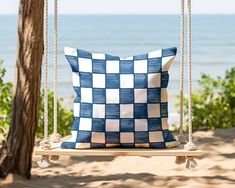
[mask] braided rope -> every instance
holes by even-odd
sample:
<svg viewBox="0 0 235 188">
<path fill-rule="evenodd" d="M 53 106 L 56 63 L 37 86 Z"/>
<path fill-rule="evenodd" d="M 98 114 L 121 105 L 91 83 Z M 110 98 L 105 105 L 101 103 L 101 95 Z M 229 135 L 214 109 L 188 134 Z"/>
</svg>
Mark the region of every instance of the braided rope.
<svg viewBox="0 0 235 188">
<path fill-rule="evenodd" d="M 191 25 L 191 0 L 188 0 L 188 7 L 187 5 L 188 11 L 188 98 L 188 104 L 189 122 L 189 142 L 191 142 L 193 141 L 192 136 L 192 72 L 191 63 L 192 65 L 191 58 L 192 60 L 191 55 L 192 38 Z"/>
<path fill-rule="evenodd" d="M 54 132 L 56 135 L 57 131 L 57 87 L 58 69 L 58 37 L 58 1 L 56 0 L 54 0 Z"/>
<path fill-rule="evenodd" d="M 181 0 L 181 24 L 180 41 L 181 51 L 180 68 L 180 118 L 179 135 L 177 137 L 178 142 L 181 144 L 185 144 L 187 141 L 184 135 L 183 134 L 183 118 L 184 120 L 183 111 L 183 105 L 184 81 L 184 43 L 185 37 L 184 39 L 185 29 L 184 27 L 185 23 L 185 16 L 184 11 L 185 13 L 185 7 L 184 0 Z"/>
<path fill-rule="evenodd" d="M 58 134 L 57 125 L 58 110 L 57 99 L 57 90 L 58 72 L 58 0 L 54 0 L 54 80 L 53 84 L 54 90 L 54 100 L 53 102 L 54 106 L 53 117 L 54 121 L 53 128 L 53 133 L 50 137 L 50 141 L 53 143 L 59 143 L 60 141 L 60 135 Z"/>
<path fill-rule="evenodd" d="M 193 150 L 197 150 L 198 148 L 194 142 L 193 143 L 192 126 L 192 49 L 192 39 L 191 16 L 191 0 L 187 0 L 187 7 L 188 15 L 187 13 L 188 19 L 187 29 L 188 31 L 188 114 L 188 123 L 189 129 L 188 131 L 189 135 L 189 139 L 188 143 L 184 146 L 186 148 L 184 149 Z"/>
<path fill-rule="evenodd" d="M 48 140 L 48 0 L 45 0 L 44 9 L 44 140 Z"/>
<path fill-rule="evenodd" d="M 185 22 L 184 17 L 185 17 L 184 12 L 184 0 L 181 0 L 181 51 L 180 68 L 180 133 L 178 134 L 182 135 L 183 133 L 183 101 L 184 79 L 184 39 L 185 41 L 184 36 L 185 31 L 184 26 Z"/>
</svg>

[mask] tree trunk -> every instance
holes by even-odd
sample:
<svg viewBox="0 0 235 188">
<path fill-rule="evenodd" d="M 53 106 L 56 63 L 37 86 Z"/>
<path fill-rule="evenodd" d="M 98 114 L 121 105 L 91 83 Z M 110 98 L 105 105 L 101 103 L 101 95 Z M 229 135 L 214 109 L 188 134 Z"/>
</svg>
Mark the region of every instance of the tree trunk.
<svg viewBox="0 0 235 188">
<path fill-rule="evenodd" d="M 43 52 L 43 24 L 44 0 L 20 0 L 18 22 L 18 40 L 17 49 L 16 70 L 13 95 L 12 114 L 10 128 L 7 138 L 0 151 L 0 177 L 6 177 L 8 173 L 17 173 L 28 179 L 30 178 L 30 174 L 32 163 L 32 154 L 34 145 L 36 128 L 38 120 L 38 116 L 40 95 L 41 69 L 41 65 Z"/>
</svg>

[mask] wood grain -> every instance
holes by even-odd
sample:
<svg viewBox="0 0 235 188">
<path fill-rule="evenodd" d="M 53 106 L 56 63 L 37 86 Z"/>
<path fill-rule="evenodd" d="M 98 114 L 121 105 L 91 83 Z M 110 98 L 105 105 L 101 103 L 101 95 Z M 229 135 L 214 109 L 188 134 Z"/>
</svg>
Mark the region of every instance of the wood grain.
<svg viewBox="0 0 235 188">
<path fill-rule="evenodd" d="M 35 148 L 34 153 L 34 155 L 54 155 L 75 156 L 201 156 L 202 154 L 203 153 L 199 150 L 193 151 L 188 151 L 184 149 L 183 150 L 183 146 L 180 146 L 176 148 L 166 149 L 147 149 L 143 148 L 124 149 L 118 148 L 98 149 L 61 149 L 60 147 L 60 143 L 56 144 L 52 144 L 51 149 L 49 150 L 44 150 L 39 148 Z"/>
</svg>

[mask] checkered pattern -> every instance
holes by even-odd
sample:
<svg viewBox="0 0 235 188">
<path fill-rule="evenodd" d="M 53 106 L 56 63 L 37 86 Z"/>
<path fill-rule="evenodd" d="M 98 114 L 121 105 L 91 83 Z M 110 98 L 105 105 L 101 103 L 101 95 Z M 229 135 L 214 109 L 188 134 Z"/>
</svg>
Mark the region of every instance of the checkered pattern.
<svg viewBox="0 0 235 188">
<path fill-rule="evenodd" d="M 164 148 L 176 146 L 177 142 L 169 131 L 167 122 L 168 110 L 167 88 L 169 77 L 168 70 L 176 55 L 176 48 L 163 49 L 151 52 L 147 54 L 134 56 L 129 58 L 123 59 L 119 57 L 105 54 L 91 53 L 81 50 L 74 49 L 65 47 L 65 55 L 71 66 L 73 74 L 73 86 L 77 96 L 74 102 L 74 119 L 72 127 L 72 139 L 62 143 L 62 148 L 95 148 L 118 147 L 135 147 L 158 148 Z"/>
</svg>

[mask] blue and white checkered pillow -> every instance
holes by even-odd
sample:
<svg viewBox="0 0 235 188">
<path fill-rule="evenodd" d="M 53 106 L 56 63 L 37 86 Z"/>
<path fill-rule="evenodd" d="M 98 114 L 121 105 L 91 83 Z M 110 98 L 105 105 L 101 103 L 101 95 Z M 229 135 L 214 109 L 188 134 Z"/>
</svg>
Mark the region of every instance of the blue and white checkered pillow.
<svg viewBox="0 0 235 188">
<path fill-rule="evenodd" d="M 97 53 L 91 53 L 86 51 L 65 47 L 65 55 L 72 68 L 73 76 L 73 86 L 76 93 L 76 97 L 74 103 L 74 119 L 72 127 L 72 138 L 62 143 L 61 147 L 64 149 L 87 148 L 124 147 L 166 148 L 177 146 L 178 144 L 168 129 L 168 100 L 167 89 L 169 77 L 168 72 L 170 66 L 175 58 L 177 49 L 175 48 L 164 49 L 151 52 L 147 54 L 139 55 L 123 59 L 117 56 Z"/>
</svg>

